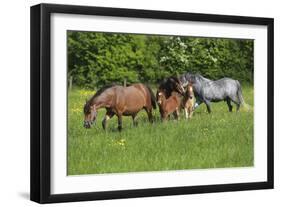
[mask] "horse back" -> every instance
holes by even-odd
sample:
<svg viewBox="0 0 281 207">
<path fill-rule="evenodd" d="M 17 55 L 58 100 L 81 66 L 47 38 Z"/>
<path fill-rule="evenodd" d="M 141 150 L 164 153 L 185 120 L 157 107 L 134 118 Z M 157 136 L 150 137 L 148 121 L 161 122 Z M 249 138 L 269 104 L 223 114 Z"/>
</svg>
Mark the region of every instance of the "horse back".
<svg viewBox="0 0 281 207">
<path fill-rule="evenodd" d="M 118 113 L 131 114 L 136 113 L 142 109 L 145 106 L 146 102 L 145 93 L 144 95 L 143 89 L 139 88 L 142 87 L 136 84 L 133 84 L 133 85 L 126 87 L 122 87 L 122 86 L 115 89 L 116 90 L 115 101 L 115 105 L 114 107 Z"/>
<path fill-rule="evenodd" d="M 139 83 L 136 84 L 132 84 L 132 86 L 138 89 L 143 94 L 145 101 L 145 106 L 151 107 L 152 106 L 155 108 L 156 108 L 156 104 L 154 107 L 153 105 L 156 103 L 152 103 L 154 101 L 155 102 L 155 98 L 153 93 L 151 89 L 147 86 L 143 84 Z"/>
<path fill-rule="evenodd" d="M 203 88 L 203 94 L 206 99 L 213 101 L 218 101 L 223 100 L 228 97 L 233 96 L 237 93 L 239 86 L 237 83 L 239 81 L 229 78 L 223 78 L 215 81 L 211 81 L 206 83 Z"/>
<path fill-rule="evenodd" d="M 178 94 L 172 93 L 172 95 L 167 99 L 165 101 L 162 106 L 164 112 L 165 111 L 169 113 L 172 113 L 173 112 L 179 108 L 180 108 L 181 100 L 181 99 Z"/>
</svg>

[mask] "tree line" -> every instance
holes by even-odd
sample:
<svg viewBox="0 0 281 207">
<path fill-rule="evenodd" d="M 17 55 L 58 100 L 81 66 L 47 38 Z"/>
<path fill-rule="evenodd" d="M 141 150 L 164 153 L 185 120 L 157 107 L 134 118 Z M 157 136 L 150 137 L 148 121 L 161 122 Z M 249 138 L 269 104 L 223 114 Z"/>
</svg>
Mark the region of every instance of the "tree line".
<svg viewBox="0 0 281 207">
<path fill-rule="evenodd" d="M 88 32 L 68 31 L 67 36 L 68 79 L 72 81 L 75 86 L 86 88 L 98 88 L 106 84 L 113 83 L 123 84 L 124 82 L 131 83 L 140 82 L 145 83 L 156 84 L 166 77 L 173 75 L 179 75 L 187 72 L 198 73 L 210 79 L 218 79 L 224 77 L 228 77 L 236 79 L 242 82 L 253 83 L 253 70 L 254 66 L 253 57 L 254 44 L 253 40 L 237 39 L 172 36 L 148 35 L 110 33 Z"/>
</svg>

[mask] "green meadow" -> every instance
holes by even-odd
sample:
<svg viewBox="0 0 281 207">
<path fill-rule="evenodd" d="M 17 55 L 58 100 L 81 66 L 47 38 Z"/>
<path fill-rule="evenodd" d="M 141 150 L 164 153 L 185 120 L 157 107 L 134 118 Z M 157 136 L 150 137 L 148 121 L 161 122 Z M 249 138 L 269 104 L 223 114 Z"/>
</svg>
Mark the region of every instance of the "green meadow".
<svg viewBox="0 0 281 207">
<path fill-rule="evenodd" d="M 133 172 L 194 169 L 219 168 L 240 167 L 253 166 L 254 156 L 253 145 L 254 141 L 253 134 L 253 86 L 243 86 L 243 93 L 245 101 L 249 106 L 248 110 L 244 107 L 237 113 L 234 106 L 234 112 L 229 113 L 226 102 L 212 103 L 212 114 L 208 114 L 204 104 L 200 105 L 193 114 L 193 118 L 189 120 L 185 119 L 182 111 L 180 120 L 178 121 L 172 119 L 163 123 L 160 120 L 159 108 L 153 111 L 155 121 L 152 125 L 147 121 L 147 116 L 144 110 L 138 114 L 138 127 L 133 126 L 131 117 L 123 117 L 123 130 L 120 134 L 117 129 L 117 118 L 115 117 L 108 121 L 107 131 L 103 131 L 101 123 L 105 113 L 104 109 L 98 110 L 98 117 L 95 124 L 89 129 L 83 128 L 83 107 L 85 100 L 93 95 L 95 91 L 85 90 L 75 88 L 68 92 L 68 126 L 67 163 L 68 175 Z"/>
</svg>

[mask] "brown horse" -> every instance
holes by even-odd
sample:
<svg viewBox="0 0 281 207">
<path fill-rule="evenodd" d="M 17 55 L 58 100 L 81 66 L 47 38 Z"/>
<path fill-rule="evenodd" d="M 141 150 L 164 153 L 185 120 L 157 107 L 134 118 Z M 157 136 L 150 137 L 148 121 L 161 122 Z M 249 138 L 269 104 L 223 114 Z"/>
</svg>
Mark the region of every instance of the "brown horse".
<svg viewBox="0 0 281 207">
<path fill-rule="evenodd" d="M 195 98 L 192 84 L 190 81 L 186 87 L 186 91 L 183 98 L 182 103 L 182 107 L 183 107 L 185 111 L 185 115 L 186 119 L 191 118 L 193 113 L 195 102 Z"/>
<path fill-rule="evenodd" d="M 102 108 L 106 108 L 106 113 L 102 123 L 103 128 L 106 129 L 106 122 L 115 115 L 118 117 L 118 128 L 120 132 L 122 128 L 122 116 L 132 116 L 133 124 L 136 125 L 137 123 L 135 119 L 137 114 L 140 110 L 145 109 L 147 113 L 149 121 L 152 122 L 152 108 L 156 109 L 156 103 L 155 98 L 151 89 L 147 86 L 139 83 L 140 84 L 133 84 L 127 87 L 117 85 L 109 86 L 104 87 L 97 91 L 97 93 L 89 100 L 88 100 L 84 106 L 84 116 L 85 114 L 84 123 L 84 127 L 89 129 L 96 119 L 98 109 Z"/>
<path fill-rule="evenodd" d="M 175 118 L 178 119 L 179 117 L 179 112 L 181 104 L 181 98 L 179 94 L 175 92 L 172 92 L 170 97 L 168 98 L 166 98 L 166 96 L 164 92 L 162 91 L 157 91 L 157 101 L 159 108 L 159 109 L 161 116 L 162 121 L 165 121 L 169 115 L 173 113 Z"/>
</svg>

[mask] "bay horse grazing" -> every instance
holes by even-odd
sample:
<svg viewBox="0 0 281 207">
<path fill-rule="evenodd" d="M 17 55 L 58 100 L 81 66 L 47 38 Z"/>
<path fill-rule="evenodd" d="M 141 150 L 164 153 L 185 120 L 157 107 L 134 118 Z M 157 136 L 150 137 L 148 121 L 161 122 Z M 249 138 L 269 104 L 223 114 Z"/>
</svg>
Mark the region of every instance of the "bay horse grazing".
<svg viewBox="0 0 281 207">
<path fill-rule="evenodd" d="M 176 119 L 180 118 L 179 117 L 179 112 L 181 104 L 181 98 L 179 94 L 175 92 L 172 92 L 171 96 L 168 98 L 167 99 L 163 91 L 157 91 L 157 101 L 159 108 L 160 113 L 161 115 L 161 119 L 162 121 L 166 120 L 169 115 L 173 113 Z"/>
<path fill-rule="evenodd" d="M 93 97 L 88 100 L 84 106 L 84 116 L 85 114 L 84 123 L 84 127 L 89 129 L 96 119 L 97 115 L 97 111 L 101 108 L 105 108 L 106 112 L 105 116 L 102 122 L 103 129 L 106 129 L 106 125 L 107 121 L 115 115 L 118 117 L 118 130 L 121 131 L 122 129 L 122 116 L 132 116 L 133 124 L 136 125 L 137 123 L 135 119 L 137 114 L 140 110 L 145 109 L 147 113 L 149 121 L 152 122 L 152 108 L 156 109 L 156 102 L 155 97 L 151 89 L 147 86 L 143 84 L 137 83 L 139 84 L 133 84 L 127 87 L 117 85 L 109 86 L 104 87 L 97 91 L 97 92 Z"/>
<path fill-rule="evenodd" d="M 194 108 L 195 102 L 195 97 L 192 84 L 190 81 L 186 87 L 186 91 L 182 101 L 182 107 L 183 107 L 185 111 L 185 115 L 186 119 L 190 119 L 192 116 Z"/>
<path fill-rule="evenodd" d="M 226 101 L 230 112 L 232 111 L 232 106 L 231 102 L 235 103 L 237 107 L 237 111 L 239 111 L 240 106 L 245 103 L 242 95 L 242 91 L 241 86 L 238 80 L 236 80 L 229 78 L 224 78 L 214 81 L 206 78 L 198 74 L 186 73 L 179 78 L 184 87 L 190 82 L 192 82 L 196 98 L 196 102 L 195 107 L 196 108 L 203 102 L 206 104 L 208 112 L 211 113 L 211 109 L 210 105 L 212 101 L 213 102 Z"/>
</svg>

